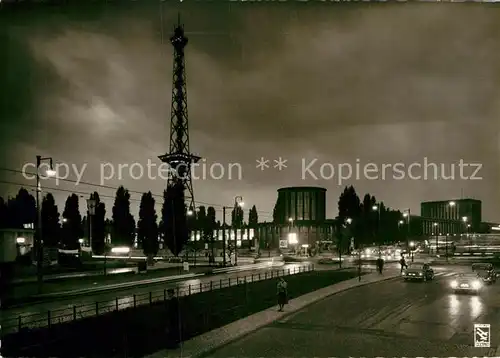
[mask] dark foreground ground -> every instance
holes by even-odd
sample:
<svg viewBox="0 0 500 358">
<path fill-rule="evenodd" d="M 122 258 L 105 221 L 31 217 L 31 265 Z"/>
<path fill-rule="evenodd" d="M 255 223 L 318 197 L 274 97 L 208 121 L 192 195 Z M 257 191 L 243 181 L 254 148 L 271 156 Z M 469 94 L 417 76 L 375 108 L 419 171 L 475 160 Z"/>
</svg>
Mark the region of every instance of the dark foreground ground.
<svg viewBox="0 0 500 358">
<path fill-rule="evenodd" d="M 110 313 L 97 317 L 84 319 L 73 322 L 54 325 L 50 328 L 25 331 L 20 333 L 4 336 L 2 340 L 3 355 L 8 356 L 58 356 L 115 357 L 120 356 L 141 357 L 165 348 L 165 334 L 166 306 L 161 302 L 150 306 L 141 307 Z M 182 326 L 182 336 L 184 340 L 270 307 L 276 304 L 276 278 L 264 281 L 244 284 L 228 288 L 181 298 L 180 303 Z M 287 277 L 291 299 L 292 298 L 356 276 L 356 272 L 342 271 L 322 271 L 305 273 Z"/>
<path fill-rule="evenodd" d="M 420 283 L 406 283 L 399 279 L 361 287 L 338 294 L 319 302 L 255 332 L 208 355 L 214 357 L 345 357 L 407 356 L 448 357 L 498 356 L 495 352 L 500 344 L 500 282 L 485 289 L 479 296 L 467 295 L 456 295 L 449 290 L 449 282 L 457 272 L 470 271 L 470 267 L 436 267 L 437 276 L 435 281 Z M 491 324 L 491 348 L 474 348 L 474 324 Z"/>
</svg>

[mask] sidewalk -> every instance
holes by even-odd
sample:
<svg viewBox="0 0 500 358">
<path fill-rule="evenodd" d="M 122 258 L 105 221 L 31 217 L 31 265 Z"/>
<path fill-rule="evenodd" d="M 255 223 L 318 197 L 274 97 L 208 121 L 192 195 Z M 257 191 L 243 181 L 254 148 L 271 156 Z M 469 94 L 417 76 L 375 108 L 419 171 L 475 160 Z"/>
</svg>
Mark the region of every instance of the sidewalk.
<svg viewBox="0 0 500 358">
<path fill-rule="evenodd" d="M 292 299 L 289 304 L 285 307 L 286 312 L 278 312 L 275 306 L 270 308 L 206 333 L 183 342 L 181 348 L 174 350 L 162 350 L 146 357 L 149 358 L 184 357 L 198 357 L 208 354 L 212 351 L 230 343 L 275 321 L 300 310 L 305 307 L 337 293 L 357 287 L 375 283 L 400 277 L 400 271 L 392 269 L 386 271 L 382 276 L 377 273 L 373 273 L 362 276 L 360 282 L 357 278 L 341 282 L 321 289 Z"/>
</svg>

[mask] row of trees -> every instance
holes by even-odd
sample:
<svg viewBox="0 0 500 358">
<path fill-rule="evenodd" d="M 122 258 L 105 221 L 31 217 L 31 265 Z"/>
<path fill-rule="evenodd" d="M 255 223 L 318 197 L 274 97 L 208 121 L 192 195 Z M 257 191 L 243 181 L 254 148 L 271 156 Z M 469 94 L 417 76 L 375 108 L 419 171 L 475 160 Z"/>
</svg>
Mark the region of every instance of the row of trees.
<svg viewBox="0 0 500 358">
<path fill-rule="evenodd" d="M 61 216 L 52 194 L 48 193 L 43 197 L 41 205 L 41 232 L 44 246 L 51 247 L 63 246 L 68 249 L 79 249 L 79 240 L 92 229 L 92 248 L 94 253 L 102 253 L 105 249 L 105 237 L 110 233 L 113 246 L 133 246 L 137 234 L 138 244 L 142 247 L 146 255 L 154 255 L 158 252 L 160 239 L 176 257 L 185 246 L 193 229 L 199 231 L 204 242 L 214 242 L 214 230 L 222 226 L 216 219 L 216 211 L 214 207 L 200 206 L 194 215 L 189 215 L 185 200 L 183 187 L 172 185 L 164 191 L 162 208 L 159 218 L 156 209 L 156 200 L 151 192 L 144 193 L 141 197 L 137 224 L 130 210 L 131 202 L 130 193 L 123 186 L 117 189 L 110 219 L 106 219 L 106 209 L 97 192 L 90 194 L 90 198 L 96 201 L 95 212 L 91 219 L 91 226 L 89 220 L 89 212 L 82 218 L 79 205 L 80 197 L 74 194 L 68 196 Z M 21 228 L 26 224 L 31 224 L 37 221 L 36 199 L 25 189 L 21 188 L 16 196 L 6 201 L 0 197 L 0 228 Z M 231 225 L 234 229 L 245 227 L 244 210 L 237 205 L 231 212 Z M 248 226 L 256 228 L 258 221 L 257 209 L 253 205 L 248 216 Z"/>
<path fill-rule="evenodd" d="M 338 216 L 336 221 L 337 225 L 337 238 L 339 242 L 346 238 L 354 238 L 357 245 L 371 244 L 375 243 L 380 245 L 400 241 L 406 238 L 407 229 L 406 225 L 406 221 L 402 221 L 403 217 L 402 213 L 398 210 L 394 210 L 385 206 L 383 202 L 377 202 L 376 198 L 368 193 L 361 200 L 353 186 L 349 186 L 344 189 L 339 198 L 338 203 Z"/>
</svg>

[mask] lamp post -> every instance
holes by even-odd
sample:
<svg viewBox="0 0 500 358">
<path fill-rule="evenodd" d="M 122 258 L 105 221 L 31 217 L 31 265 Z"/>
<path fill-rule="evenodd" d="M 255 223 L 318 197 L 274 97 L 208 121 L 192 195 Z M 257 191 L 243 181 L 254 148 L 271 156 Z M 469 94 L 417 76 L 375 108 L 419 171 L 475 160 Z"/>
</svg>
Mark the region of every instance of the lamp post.
<svg viewBox="0 0 500 358">
<path fill-rule="evenodd" d="M 89 241 L 90 251 L 91 257 L 93 252 L 92 239 L 92 218 L 95 214 L 95 208 L 97 203 L 95 199 L 91 196 L 91 198 L 87 199 L 87 206 L 89 214 Z"/>
<path fill-rule="evenodd" d="M 411 261 L 413 264 L 414 260 L 414 252 L 415 244 L 412 240 L 412 242 L 410 242 L 411 258 Z"/>
<path fill-rule="evenodd" d="M 338 247 L 339 257 L 339 268 L 342 268 L 342 244 L 341 246 L 342 240 L 340 240 L 339 243 Z M 352 222 L 352 218 L 346 218 L 346 222 L 349 227 Z M 340 234 L 341 236 L 341 233 Z"/>
<path fill-rule="evenodd" d="M 438 236 L 437 229 L 438 223 L 434 222 L 436 223 L 433 223 L 433 232 L 435 236 L 435 242 L 436 246 L 435 253 L 437 257 L 438 253 Z"/>
<path fill-rule="evenodd" d="M 223 206 L 223 267 L 227 266 L 226 265 L 226 209 L 231 209 L 231 207 L 225 206 Z M 244 206 L 243 197 L 241 196 L 236 196 L 234 199 L 234 205 L 233 209 Z M 235 235 L 235 266 L 237 263 L 237 235 Z"/>
<path fill-rule="evenodd" d="M 186 261 L 189 262 L 189 248 L 193 249 L 194 255 L 194 266 L 196 266 L 196 231 L 194 234 L 192 248 L 190 243 L 187 248 L 186 251 Z M 195 215 L 194 211 L 192 206 L 190 206 L 186 213 L 188 217 L 191 217 Z M 192 227 L 190 224 L 188 227 L 189 238 L 188 240 L 192 239 L 191 238 L 192 232 Z M 188 223 L 192 224 L 192 221 L 188 220 Z"/>
<path fill-rule="evenodd" d="M 294 219 L 291 217 L 289 217 L 288 220 L 290 224 L 290 227 L 289 232 L 292 233 L 294 223 Z M 295 255 L 296 253 L 296 247 L 294 247 Z"/>
<path fill-rule="evenodd" d="M 378 246 L 379 248 L 379 258 L 381 258 L 381 244 L 380 240 L 381 228 L 381 209 L 380 205 L 381 204 L 372 206 L 372 210 L 378 212 L 378 225 L 377 232 L 379 244 Z"/>
<path fill-rule="evenodd" d="M 411 215 L 411 211 L 409 208 L 403 213 L 403 217 L 406 218 L 407 222 L 407 235 L 406 239 L 407 249 L 409 249 L 409 239 L 411 232 L 410 221 Z"/>
<path fill-rule="evenodd" d="M 43 282 L 43 267 L 42 263 L 43 259 L 43 243 L 41 225 L 42 225 L 41 220 L 40 194 L 41 190 L 40 177 L 40 169 L 42 162 L 47 161 L 49 162 L 49 167 L 46 171 L 46 176 L 51 177 L 57 175 L 53 168 L 53 159 L 49 157 L 42 157 L 38 155 L 36 157 L 36 207 L 37 215 L 36 219 L 35 236 L 36 236 L 35 245 L 36 249 L 35 252 L 37 260 L 37 275 L 38 289 L 41 293 Z"/>
</svg>

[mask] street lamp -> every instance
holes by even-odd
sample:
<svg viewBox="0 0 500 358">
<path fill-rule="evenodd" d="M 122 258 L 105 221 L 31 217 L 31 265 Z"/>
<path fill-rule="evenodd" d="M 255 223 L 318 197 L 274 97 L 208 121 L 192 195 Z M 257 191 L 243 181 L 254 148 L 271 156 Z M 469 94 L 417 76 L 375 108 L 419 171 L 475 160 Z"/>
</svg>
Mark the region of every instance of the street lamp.
<svg viewBox="0 0 500 358">
<path fill-rule="evenodd" d="M 438 223 L 434 222 L 436 223 L 433 223 L 433 232 L 435 236 L 436 248 L 436 257 L 438 253 L 438 238 L 437 229 Z"/>
<path fill-rule="evenodd" d="M 89 214 L 89 237 L 90 255 L 92 256 L 93 251 L 92 240 L 92 218 L 95 214 L 95 210 L 97 203 L 97 201 L 91 196 L 87 201 L 87 206 Z"/>
<path fill-rule="evenodd" d="M 42 157 L 38 155 L 36 157 L 36 204 L 37 216 L 35 232 L 36 238 L 35 242 L 36 249 L 35 251 L 37 259 L 37 272 L 38 290 L 41 292 L 43 281 L 42 263 L 43 259 L 43 243 L 41 225 L 41 218 L 40 195 L 41 190 L 40 177 L 40 168 L 43 162 L 49 162 L 49 167 L 46 171 L 47 177 L 53 177 L 56 175 L 56 171 L 53 168 L 53 159 L 50 157 Z"/>
<path fill-rule="evenodd" d="M 410 242 L 411 257 L 411 261 L 414 262 L 414 252 L 415 244 L 412 240 L 412 242 Z"/>
<path fill-rule="evenodd" d="M 380 239 L 381 229 L 381 210 L 380 205 L 374 205 L 373 207 L 372 205 L 372 210 L 378 212 L 378 231 L 377 229 L 378 234 L 379 248 L 379 258 L 381 258 L 381 244 Z"/>
<path fill-rule="evenodd" d="M 411 231 L 410 226 L 411 211 L 409 208 L 403 213 L 403 217 L 407 219 L 407 238 L 406 240 L 407 248 L 409 248 L 409 239 Z"/>
<path fill-rule="evenodd" d="M 223 206 L 223 267 L 227 266 L 226 265 L 226 209 L 231 209 L 231 207 L 225 206 Z M 243 197 L 241 196 L 236 196 L 234 199 L 234 205 L 233 209 L 235 209 L 239 207 L 243 207 L 244 205 Z M 235 234 L 235 266 L 237 263 L 237 238 Z"/>
</svg>

